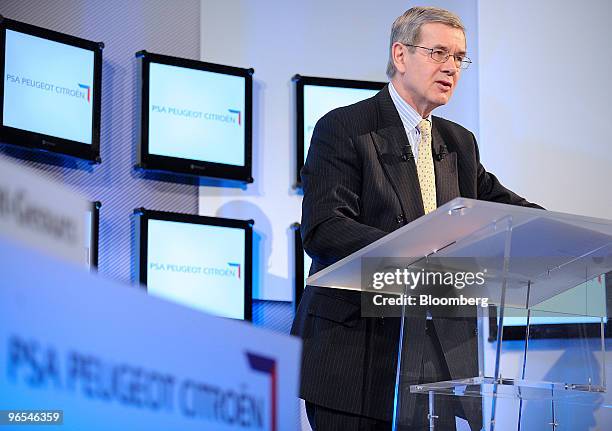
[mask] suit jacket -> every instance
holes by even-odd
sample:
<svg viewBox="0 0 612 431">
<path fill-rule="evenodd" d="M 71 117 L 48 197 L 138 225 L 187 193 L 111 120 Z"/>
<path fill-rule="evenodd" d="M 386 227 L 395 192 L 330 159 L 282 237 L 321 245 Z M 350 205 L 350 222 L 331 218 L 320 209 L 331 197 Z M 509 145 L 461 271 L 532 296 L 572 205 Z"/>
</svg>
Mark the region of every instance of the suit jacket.
<svg viewBox="0 0 612 431">
<path fill-rule="evenodd" d="M 415 160 L 401 158 L 409 142 L 399 115 L 386 87 L 374 97 L 350 106 L 333 110 L 320 119 L 314 130 L 309 152 L 301 174 L 304 191 L 301 230 L 304 248 L 314 261 L 309 273 L 314 273 L 358 250 L 424 214 Z M 400 324 L 397 318 L 360 318 L 360 293 L 308 286 L 301 299 L 291 332 L 303 338 L 303 354 L 301 378 L 301 397 L 310 402 L 343 411 L 389 421 L 392 417 Z M 434 153 L 439 153 L 442 146 L 446 147 L 447 156 L 434 162 L 438 206 L 458 196 L 525 206 L 536 206 L 505 188 L 481 165 L 475 137 L 470 131 L 445 119 L 432 116 L 432 145 Z M 475 319 L 437 319 L 433 320 L 453 378 L 472 377 L 478 374 Z M 418 383 L 423 348 L 425 320 L 423 316 L 411 318 L 402 360 L 403 373 L 407 382 Z M 473 426 L 480 422 L 480 409 L 464 406 L 465 414 Z M 415 410 L 414 396 L 402 401 L 402 409 Z"/>
</svg>

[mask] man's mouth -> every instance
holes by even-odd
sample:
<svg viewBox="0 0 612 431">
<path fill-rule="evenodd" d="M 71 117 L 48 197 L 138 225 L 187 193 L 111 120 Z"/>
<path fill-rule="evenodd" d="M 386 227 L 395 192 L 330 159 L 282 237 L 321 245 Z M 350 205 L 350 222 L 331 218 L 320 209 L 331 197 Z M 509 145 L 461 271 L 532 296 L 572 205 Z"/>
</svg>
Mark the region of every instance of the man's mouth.
<svg viewBox="0 0 612 431">
<path fill-rule="evenodd" d="M 435 82 L 445 90 L 450 90 L 452 87 L 452 83 L 451 83 L 447 81 L 439 80 Z"/>
</svg>

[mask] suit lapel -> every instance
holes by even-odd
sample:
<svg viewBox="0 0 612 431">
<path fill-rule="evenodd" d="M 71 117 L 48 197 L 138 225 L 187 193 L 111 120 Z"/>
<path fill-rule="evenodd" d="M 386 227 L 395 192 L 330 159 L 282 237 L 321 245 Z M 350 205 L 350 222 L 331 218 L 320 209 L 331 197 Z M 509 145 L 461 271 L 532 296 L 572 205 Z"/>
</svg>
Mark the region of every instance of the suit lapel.
<svg viewBox="0 0 612 431">
<path fill-rule="evenodd" d="M 398 113 L 386 87 L 378 94 L 378 129 L 370 134 L 380 161 L 389 181 L 398 197 L 407 222 L 422 216 L 424 211 L 415 159 L 403 160 L 402 155 L 404 148 L 410 146 L 405 130 Z M 434 154 L 439 154 L 442 147 L 447 149 L 446 155 L 440 160 L 434 159 L 434 165 L 436 180 L 436 195 L 437 205 L 440 206 L 456 197 L 460 196 L 458 184 L 457 161 L 457 153 L 448 151 L 448 145 L 436 125 L 437 121 L 433 116 L 432 123 L 432 144 Z"/>
<path fill-rule="evenodd" d="M 378 129 L 371 133 L 372 140 L 376 149 L 379 159 L 387 177 L 399 199 L 405 218 L 407 222 L 415 219 L 424 214 L 424 210 L 421 195 L 415 159 L 402 160 L 403 149 L 410 146 L 403 124 L 389 94 L 387 86 L 378 95 Z"/>
<path fill-rule="evenodd" d="M 457 156 L 456 152 L 449 152 L 447 143 L 445 142 L 436 125 L 435 117 L 433 117 L 432 138 L 433 154 L 439 154 L 443 146 L 446 150 L 446 154 L 441 160 L 437 160 L 434 156 L 434 165 L 436 181 L 436 195 L 437 205 L 440 206 L 456 197 L 460 195 L 458 184 L 457 163 Z"/>
</svg>

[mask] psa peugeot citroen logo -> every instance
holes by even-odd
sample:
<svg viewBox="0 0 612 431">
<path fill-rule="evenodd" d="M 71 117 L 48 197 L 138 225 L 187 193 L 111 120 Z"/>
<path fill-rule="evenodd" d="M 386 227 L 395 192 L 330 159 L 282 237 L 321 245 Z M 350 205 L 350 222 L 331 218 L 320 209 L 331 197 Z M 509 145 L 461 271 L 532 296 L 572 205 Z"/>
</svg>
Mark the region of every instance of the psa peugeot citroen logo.
<svg viewBox="0 0 612 431">
<path fill-rule="evenodd" d="M 237 268 L 237 274 L 239 280 L 241 277 L 241 265 L 238 263 L 228 262 L 228 265 L 231 267 Z"/>
<path fill-rule="evenodd" d="M 90 86 L 83 84 L 79 83 L 78 86 L 83 89 L 87 90 L 87 101 L 90 102 L 90 95 L 91 91 Z"/>
<path fill-rule="evenodd" d="M 241 123 L 241 111 L 239 110 L 232 109 L 228 109 L 229 112 L 233 114 L 237 114 L 238 124 L 240 127 Z"/>
<path fill-rule="evenodd" d="M 277 410 L 278 398 L 277 400 L 278 382 L 276 359 L 250 352 L 246 352 L 246 353 L 250 368 L 258 372 L 269 375 L 270 381 L 270 431 L 277 431 Z"/>
</svg>

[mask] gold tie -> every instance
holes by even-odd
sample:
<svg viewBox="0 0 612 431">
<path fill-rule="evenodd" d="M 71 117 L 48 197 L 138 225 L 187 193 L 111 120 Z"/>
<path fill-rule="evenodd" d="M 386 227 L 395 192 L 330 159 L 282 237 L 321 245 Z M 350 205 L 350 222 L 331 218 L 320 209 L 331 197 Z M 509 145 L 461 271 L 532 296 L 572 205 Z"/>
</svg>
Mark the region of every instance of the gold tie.
<svg viewBox="0 0 612 431">
<path fill-rule="evenodd" d="M 437 208 L 436 199 L 436 188 L 434 167 L 432 153 L 431 125 L 428 119 L 422 119 L 418 126 L 420 133 L 420 141 L 418 149 L 417 170 L 425 214 L 427 214 Z"/>
</svg>

